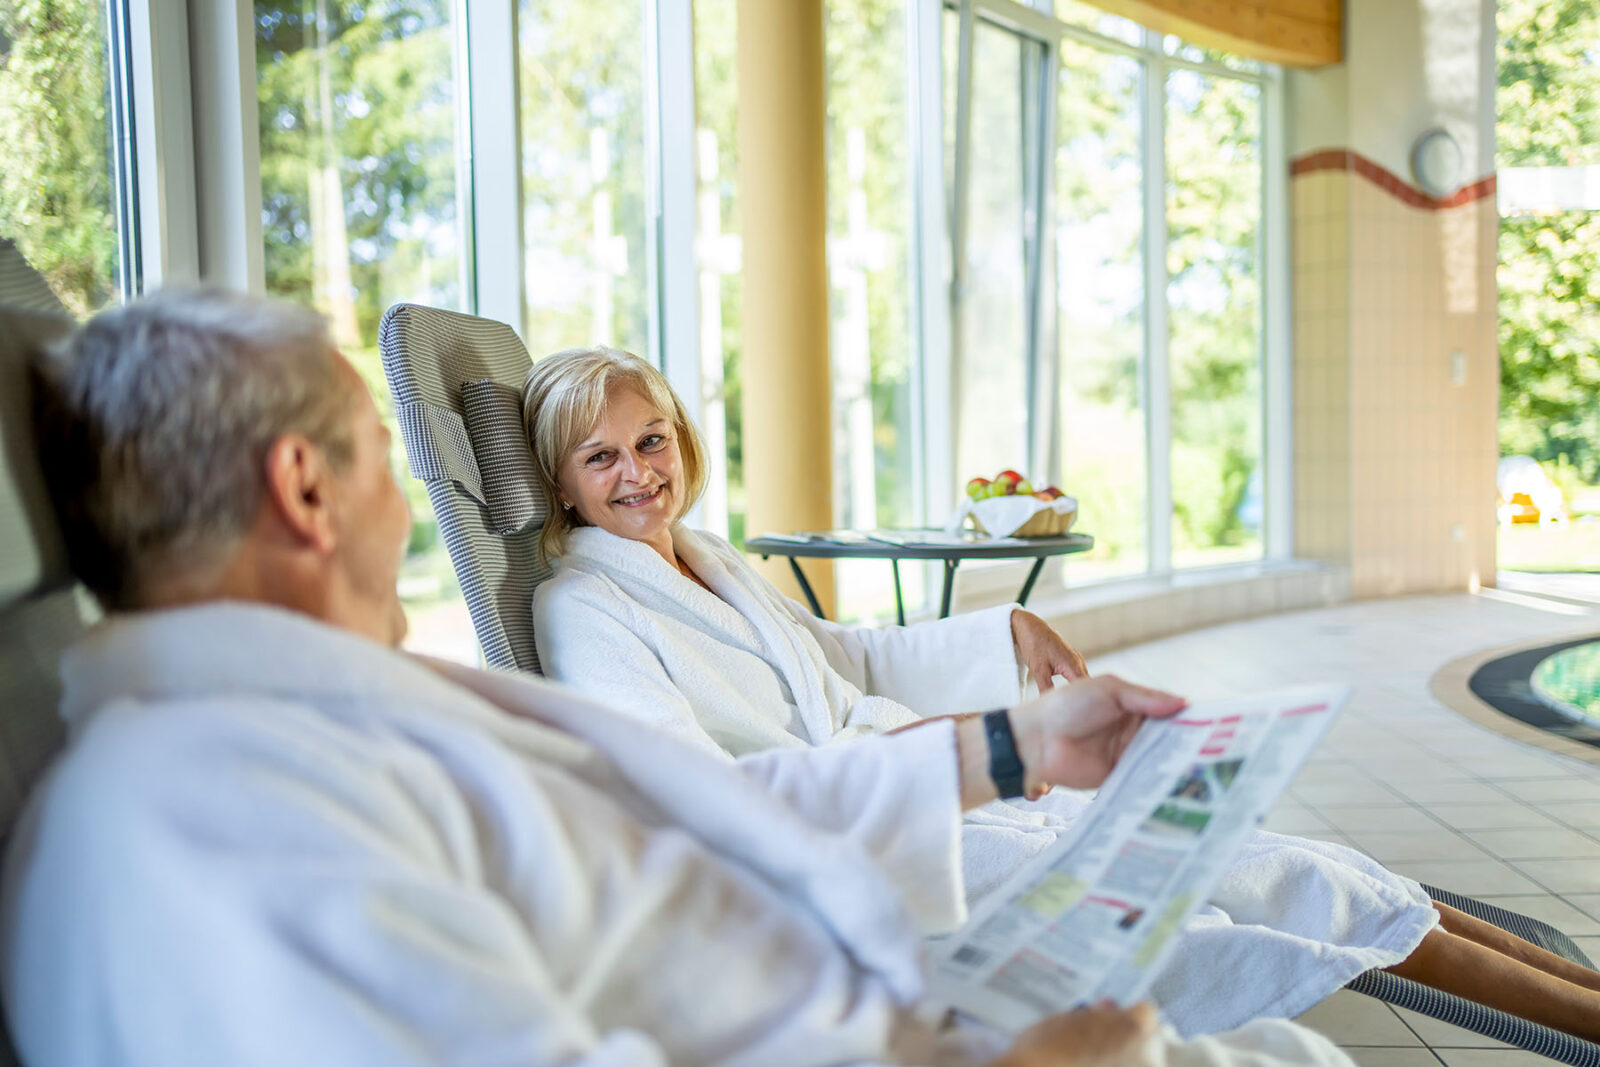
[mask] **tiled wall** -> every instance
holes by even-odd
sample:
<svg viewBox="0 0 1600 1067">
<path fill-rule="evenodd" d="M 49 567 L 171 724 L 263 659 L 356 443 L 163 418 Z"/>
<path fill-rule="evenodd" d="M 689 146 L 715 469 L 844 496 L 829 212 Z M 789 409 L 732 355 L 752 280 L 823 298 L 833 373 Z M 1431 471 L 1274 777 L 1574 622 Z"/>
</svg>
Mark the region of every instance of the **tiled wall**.
<svg viewBox="0 0 1600 1067">
<path fill-rule="evenodd" d="M 1296 555 L 1349 565 L 1354 596 L 1383 596 L 1494 583 L 1494 479 L 1498 385 L 1495 270 L 1497 223 L 1492 176 L 1441 202 L 1353 152 L 1315 152 L 1294 162 L 1291 181 L 1294 244 Z"/>
</svg>

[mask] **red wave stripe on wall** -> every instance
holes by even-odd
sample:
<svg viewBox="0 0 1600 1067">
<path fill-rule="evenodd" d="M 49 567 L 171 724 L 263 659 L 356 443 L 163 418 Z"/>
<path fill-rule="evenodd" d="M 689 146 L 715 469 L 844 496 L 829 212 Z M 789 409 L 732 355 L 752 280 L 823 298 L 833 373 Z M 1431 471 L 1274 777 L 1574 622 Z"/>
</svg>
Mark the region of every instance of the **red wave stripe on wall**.
<svg viewBox="0 0 1600 1067">
<path fill-rule="evenodd" d="M 1425 210 L 1437 210 L 1460 207 L 1496 193 L 1496 176 L 1491 174 L 1458 190 L 1445 199 L 1431 196 L 1377 163 L 1353 151 L 1332 149 L 1311 153 L 1292 161 L 1290 165 L 1291 177 L 1322 171 L 1345 171 L 1359 174 L 1409 206 Z"/>
</svg>

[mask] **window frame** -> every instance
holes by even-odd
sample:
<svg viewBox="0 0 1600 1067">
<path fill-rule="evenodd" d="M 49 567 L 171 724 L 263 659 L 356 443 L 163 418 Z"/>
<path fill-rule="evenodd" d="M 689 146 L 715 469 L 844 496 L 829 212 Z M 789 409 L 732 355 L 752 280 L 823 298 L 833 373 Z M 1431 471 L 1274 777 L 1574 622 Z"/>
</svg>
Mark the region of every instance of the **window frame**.
<svg viewBox="0 0 1600 1067">
<path fill-rule="evenodd" d="M 944 11 L 958 13 L 955 167 L 946 190 L 941 139 L 927 141 L 942 119 L 923 119 L 924 144 L 939 144 L 940 152 L 922 152 L 917 185 L 923 227 L 929 226 L 928 202 L 949 203 L 942 219 L 948 234 L 923 234 L 917 249 L 922 302 L 923 442 L 929 520 L 946 515 L 956 502 L 954 453 L 959 416 L 951 384 L 960 362 L 961 266 L 966 231 L 965 189 L 970 160 L 971 47 L 975 24 L 980 19 L 1048 43 L 1051 60 L 1046 90 L 1052 120 L 1037 129 L 1042 142 L 1035 157 L 1047 167 L 1055 155 L 1054 99 L 1063 39 L 1140 61 L 1143 70 L 1141 152 L 1144 199 L 1144 348 L 1140 392 L 1146 428 L 1147 575 L 1172 575 L 1172 390 L 1167 266 L 1166 81 L 1172 70 L 1187 70 L 1257 85 L 1260 93 L 1262 190 L 1257 243 L 1262 283 L 1262 311 L 1258 334 L 1263 503 L 1263 559 L 1280 561 L 1293 555 L 1292 405 L 1288 265 L 1287 172 L 1282 69 L 1268 63 L 1251 72 L 1168 54 L 1163 34 L 1144 28 L 1137 45 L 1056 19 L 1051 0 L 1036 0 L 1038 8 L 1009 0 L 926 0 L 911 17 L 922 60 L 912 64 L 915 99 L 936 104 L 946 98 L 941 54 Z M 1056 301 L 1034 297 L 1028 360 L 1032 445 L 1030 467 L 1059 482 L 1059 413 L 1052 401 L 1059 322 Z M 1053 176 L 1045 173 L 1031 245 L 1041 253 L 1030 273 L 1030 287 L 1048 295 L 1056 272 L 1054 242 L 1041 239 L 1054 231 Z"/>
</svg>

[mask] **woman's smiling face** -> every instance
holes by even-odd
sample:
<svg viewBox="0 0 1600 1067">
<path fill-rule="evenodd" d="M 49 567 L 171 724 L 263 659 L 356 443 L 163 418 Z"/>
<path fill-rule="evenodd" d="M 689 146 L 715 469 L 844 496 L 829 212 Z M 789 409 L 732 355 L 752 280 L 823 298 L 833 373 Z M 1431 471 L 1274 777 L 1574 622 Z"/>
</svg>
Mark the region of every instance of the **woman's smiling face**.
<svg viewBox="0 0 1600 1067">
<path fill-rule="evenodd" d="M 683 490 L 681 454 L 672 421 L 636 388 L 624 382 L 610 392 L 597 424 L 561 465 L 558 481 L 561 503 L 570 505 L 583 522 L 625 538 L 647 542 L 672 558 L 670 527 L 678 516 Z"/>
</svg>

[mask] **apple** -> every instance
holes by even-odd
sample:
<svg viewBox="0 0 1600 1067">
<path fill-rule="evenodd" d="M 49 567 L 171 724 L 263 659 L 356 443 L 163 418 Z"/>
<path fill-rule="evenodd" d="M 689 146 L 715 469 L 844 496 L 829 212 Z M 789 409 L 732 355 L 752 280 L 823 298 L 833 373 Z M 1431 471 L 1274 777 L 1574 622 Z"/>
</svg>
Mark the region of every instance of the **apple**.
<svg viewBox="0 0 1600 1067">
<path fill-rule="evenodd" d="M 1034 495 L 1041 500 L 1052 501 L 1065 494 L 1055 486 L 1050 486 L 1044 489 L 1036 491 Z"/>
<path fill-rule="evenodd" d="M 985 498 L 990 498 L 1008 495 L 1009 483 L 997 480 L 988 485 L 985 490 Z"/>
<path fill-rule="evenodd" d="M 987 496 L 987 487 L 991 484 L 989 480 L 981 477 L 971 479 L 966 485 L 965 490 L 969 498 L 975 501 Z"/>
<path fill-rule="evenodd" d="M 1031 495 L 1035 490 L 1029 481 L 1023 479 L 1012 486 L 1012 492 L 1017 495 Z"/>
<path fill-rule="evenodd" d="M 997 474 L 994 480 L 995 483 L 1005 483 L 1008 487 L 1006 491 L 1009 494 L 1015 492 L 1015 486 L 1019 483 L 1024 481 L 1023 476 L 1014 470 L 1006 469 Z"/>
</svg>

